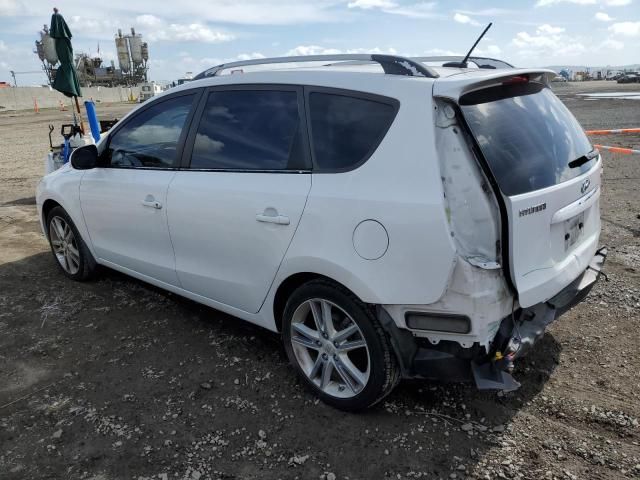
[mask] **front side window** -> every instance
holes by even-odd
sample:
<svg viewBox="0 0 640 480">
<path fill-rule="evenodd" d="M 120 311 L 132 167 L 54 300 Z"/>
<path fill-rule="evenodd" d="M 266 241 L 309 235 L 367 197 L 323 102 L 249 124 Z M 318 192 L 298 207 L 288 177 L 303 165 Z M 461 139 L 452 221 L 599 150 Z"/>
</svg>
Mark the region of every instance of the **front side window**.
<svg viewBox="0 0 640 480">
<path fill-rule="evenodd" d="M 302 131 L 298 105 L 298 95 L 296 91 L 255 90 L 224 90 L 210 92 L 195 136 L 190 168 L 195 169 L 271 170 L 299 169 L 304 166 L 304 155 L 302 147 Z"/>
<path fill-rule="evenodd" d="M 194 95 L 183 95 L 155 104 L 134 117 L 121 128 L 110 138 L 106 154 L 108 164 L 113 167 L 166 168 L 174 167 L 177 162 L 177 150 L 180 136 L 194 99 Z"/>
<path fill-rule="evenodd" d="M 372 99 L 322 92 L 312 92 L 309 96 L 310 118 L 315 165 L 320 170 L 346 170 L 354 168 L 365 161 L 379 145 L 394 119 L 397 109 L 395 105 Z"/>
</svg>

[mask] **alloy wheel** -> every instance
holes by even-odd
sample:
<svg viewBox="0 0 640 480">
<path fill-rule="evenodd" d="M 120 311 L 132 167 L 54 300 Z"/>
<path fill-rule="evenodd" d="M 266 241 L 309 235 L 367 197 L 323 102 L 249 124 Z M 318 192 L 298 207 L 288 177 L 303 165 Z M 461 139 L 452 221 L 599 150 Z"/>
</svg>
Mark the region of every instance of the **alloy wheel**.
<svg viewBox="0 0 640 480">
<path fill-rule="evenodd" d="M 75 236 L 71 227 L 64 218 L 56 216 L 51 219 L 49 226 L 49 236 L 53 251 L 56 258 L 62 268 L 71 275 L 75 275 L 80 270 L 80 254 L 77 242 Z"/>
<path fill-rule="evenodd" d="M 291 325 L 291 341 L 294 354 L 300 367 L 309 380 L 323 392 L 337 398 L 350 398 L 359 394 L 366 386 L 369 380 L 371 365 L 369 350 L 363 333 L 353 318 L 337 305 L 325 299 L 314 298 L 301 303 L 293 314 Z"/>
</svg>

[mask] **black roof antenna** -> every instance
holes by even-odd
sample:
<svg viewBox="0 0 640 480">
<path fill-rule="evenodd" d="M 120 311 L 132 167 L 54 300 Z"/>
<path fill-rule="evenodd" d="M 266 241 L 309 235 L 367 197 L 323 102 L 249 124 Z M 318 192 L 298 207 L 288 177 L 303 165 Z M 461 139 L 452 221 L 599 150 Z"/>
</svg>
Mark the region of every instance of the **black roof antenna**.
<svg viewBox="0 0 640 480">
<path fill-rule="evenodd" d="M 443 67 L 467 68 L 467 61 L 477 45 L 481 40 L 492 25 L 490 22 L 475 42 L 464 58 L 461 62 L 450 62 L 443 64 Z"/>
</svg>

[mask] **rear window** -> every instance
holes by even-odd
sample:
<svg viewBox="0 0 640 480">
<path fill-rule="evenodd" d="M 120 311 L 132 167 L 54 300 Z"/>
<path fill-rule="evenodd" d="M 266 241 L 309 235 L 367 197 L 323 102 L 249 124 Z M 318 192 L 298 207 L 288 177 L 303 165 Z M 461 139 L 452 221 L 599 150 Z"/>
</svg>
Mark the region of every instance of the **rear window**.
<svg viewBox="0 0 640 480">
<path fill-rule="evenodd" d="M 197 169 L 270 170 L 298 169 L 304 166 L 297 91 L 255 90 L 230 90 L 210 92 L 195 138 L 190 168 Z"/>
<path fill-rule="evenodd" d="M 508 196 L 516 195 L 545 188 L 574 178 L 589 170 L 597 162 L 592 156 L 593 148 L 576 119 L 564 105 L 549 89 L 538 83 L 524 83 L 520 84 L 503 85 L 472 92 L 460 98 L 460 105 L 464 116 L 486 159 L 503 193 Z"/>
<path fill-rule="evenodd" d="M 311 128 L 315 165 L 315 169 L 333 171 L 347 170 L 355 168 L 367 160 L 379 145 L 394 119 L 397 109 L 397 102 L 390 99 L 386 101 L 374 99 L 320 92 L 312 92 L 309 97 Z"/>
</svg>

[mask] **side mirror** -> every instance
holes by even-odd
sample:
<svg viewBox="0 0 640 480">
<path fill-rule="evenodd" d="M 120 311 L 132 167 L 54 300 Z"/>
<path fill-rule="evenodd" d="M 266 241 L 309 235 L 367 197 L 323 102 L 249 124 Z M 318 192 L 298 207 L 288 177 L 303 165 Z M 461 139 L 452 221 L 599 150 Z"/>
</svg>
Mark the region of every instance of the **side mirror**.
<svg viewBox="0 0 640 480">
<path fill-rule="evenodd" d="M 92 144 L 80 147 L 73 151 L 70 160 L 72 167 L 79 170 L 86 170 L 96 168 L 98 165 L 98 151 L 96 145 Z"/>
</svg>

